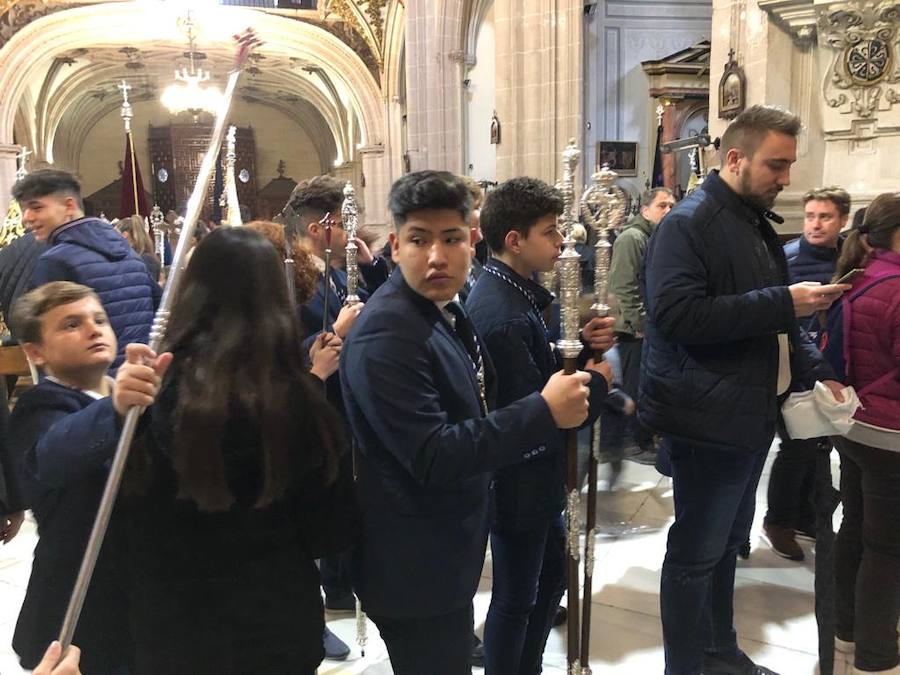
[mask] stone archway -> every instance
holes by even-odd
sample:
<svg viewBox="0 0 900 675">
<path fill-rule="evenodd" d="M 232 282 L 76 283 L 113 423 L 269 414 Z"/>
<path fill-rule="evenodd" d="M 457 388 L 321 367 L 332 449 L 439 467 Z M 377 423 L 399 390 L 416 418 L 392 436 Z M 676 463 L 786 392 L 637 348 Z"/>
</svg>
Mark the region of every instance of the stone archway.
<svg viewBox="0 0 900 675">
<path fill-rule="evenodd" d="M 385 106 L 380 88 L 363 62 L 352 49 L 337 37 L 317 26 L 248 8 L 220 6 L 195 13 L 209 41 L 222 46 L 230 45 L 232 35 L 247 27 L 253 27 L 265 42 L 265 47 L 316 65 L 335 83 L 340 103 L 354 114 L 348 124 L 358 125 L 359 144 L 343 142 L 350 156 L 343 157 L 345 162 L 362 162 L 366 173 L 389 175 L 384 152 L 386 133 Z M 175 26 L 175 17 L 160 17 L 161 9 L 136 1 L 85 6 L 57 12 L 33 21 L 14 35 L 0 52 L 0 91 L 4 91 L 0 106 L 0 145 L 7 146 L 12 143 L 20 104 L 34 81 L 42 79 L 58 54 L 81 48 L 121 46 L 121 42 L 103 36 L 127 36 L 128 45 L 137 47 L 162 43 L 182 43 L 184 39 Z M 363 188 L 368 205 L 367 221 L 385 222 L 386 181 L 375 180 Z M 3 151 L 0 155 L 0 210 L 4 209 L 15 170 L 13 153 Z M 53 138 L 54 130 L 45 130 L 45 138 Z M 53 118 L 58 124 L 63 115 L 56 113 Z M 216 12 L 213 19 L 207 12 Z M 23 120 L 19 115 L 19 130 Z M 346 137 L 352 138 L 349 128 Z"/>
</svg>

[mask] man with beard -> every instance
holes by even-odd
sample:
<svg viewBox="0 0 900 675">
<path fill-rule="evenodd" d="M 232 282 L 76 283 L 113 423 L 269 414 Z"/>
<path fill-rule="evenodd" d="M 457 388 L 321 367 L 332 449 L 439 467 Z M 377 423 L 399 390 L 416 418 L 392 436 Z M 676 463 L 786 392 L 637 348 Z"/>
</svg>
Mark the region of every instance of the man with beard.
<svg viewBox="0 0 900 675">
<path fill-rule="evenodd" d="M 769 211 L 780 191 L 790 183 L 790 167 L 796 160 L 796 139 L 802 125 L 798 117 L 776 106 L 752 106 L 736 118 L 722 136 L 720 169 L 711 173 L 702 186 L 673 209 L 649 241 L 645 269 L 645 298 L 647 310 L 639 412 L 642 422 L 670 439 L 676 521 L 669 530 L 666 557 L 662 568 L 660 599 L 667 675 L 766 675 L 774 672 L 752 662 L 738 647 L 733 624 L 734 577 L 738 547 L 747 539 L 754 514 L 756 488 L 775 430 L 779 397 L 794 381 L 811 386 L 820 379 L 840 398 L 841 387 L 796 320 L 827 307 L 851 286 L 802 282 L 788 286 L 787 264 L 778 236 L 768 220 L 781 220 Z"/>
</svg>

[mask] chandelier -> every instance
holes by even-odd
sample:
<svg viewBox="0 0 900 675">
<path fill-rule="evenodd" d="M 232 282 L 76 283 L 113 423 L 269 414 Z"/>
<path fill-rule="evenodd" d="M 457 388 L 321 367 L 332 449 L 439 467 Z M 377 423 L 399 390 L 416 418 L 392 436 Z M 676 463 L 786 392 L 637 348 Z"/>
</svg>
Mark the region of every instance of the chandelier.
<svg viewBox="0 0 900 675">
<path fill-rule="evenodd" d="M 189 51 L 190 67 L 174 71 L 175 82 L 169 85 L 164 91 L 160 99 L 162 104 L 173 114 L 188 112 L 194 115 L 195 119 L 202 112 L 214 113 L 218 110 L 222 97 L 220 90 L 213 85 L 207 84 L 210 79 L 210 73 L 200 68 L 195 66 L 195 37 L 194 22 L 189 11 L 185 19 L 180 19 L 179 23 L 186 32 L 189 43 Z"/>
</svg>

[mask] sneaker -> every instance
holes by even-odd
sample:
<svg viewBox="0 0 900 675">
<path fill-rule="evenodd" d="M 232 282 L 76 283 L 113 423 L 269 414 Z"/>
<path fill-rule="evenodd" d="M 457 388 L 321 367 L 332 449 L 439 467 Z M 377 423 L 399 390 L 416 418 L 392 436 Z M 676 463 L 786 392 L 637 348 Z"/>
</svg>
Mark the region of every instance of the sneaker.
<svg viewBox="0 0 900 675">
<path fill-rule="evenodd" d="M 764 537 L 768 542 L 773 551 L 778 555 L 789 560 L 796 561 L 803 561 L 805 557 L 803 550 L 796 541 L 793 528 L 789 528 L 769 523 L 764 521 L 763 526 Z"/>
<path fill-rule="evenodd" d="M 356 606 L 356 599 L 353 593 L 345 593 L 338 595 L 330 595 L 326 594 L 324 606 L 326 610 L 330 612 L 355 612 Z"/>
<path fill-rule="evenodd" d="M 342 661 L 346 660 L 350 653 L 350 647 L 325 626 L 323 638 L 323 644 L 325 652 L 325 658 L 329 660 Z"/>
<path fill-rule="evenodd" d="M 556 611 L 552 620 L 552 627 L 558 627 L 564 625 L 567 621 L 567 608 L 563 606 L 558 606 Z"/>
<path fill-rule="evenodd" d="M 473 646 L 469 662 L 471 667 L 484 667 L 484 648 L 482 640 L 478 636 L 473 634 Z"/>
<path fill-rule="evenodd" d="M 755 664 L 746 654 L 740 651 L 736 659 L 726 659 L 719 655 L 709 654 L 703 654 L 702 675 L 778 675 L 776 672 L 762 666 Z"/>
</svg>

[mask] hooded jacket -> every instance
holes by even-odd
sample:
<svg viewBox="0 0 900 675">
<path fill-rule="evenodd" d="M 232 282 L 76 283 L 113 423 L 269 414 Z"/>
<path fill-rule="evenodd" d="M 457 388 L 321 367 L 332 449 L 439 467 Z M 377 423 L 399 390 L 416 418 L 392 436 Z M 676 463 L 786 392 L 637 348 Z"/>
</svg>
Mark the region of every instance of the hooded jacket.
<svg viewBox="0 0 900 675">
<path fill-rule="evenodd" d="M 133 342 L 147 343 L 153 318 L 161 296 L 160 286 L 150 278 L 143 260 L 132 250 L 127 241 L 106 221 L 85 216 L 62 226 L 49 235 L 48 248 L 37 261 L 32 279 L 32 287 L 55 281 L 70 281 L 90 287 L 97 293 L 109 318 L 118 342 L 118 356 L 111 366 L 114 370 L 123 360 L 126 345 Z"/>
</svg>

